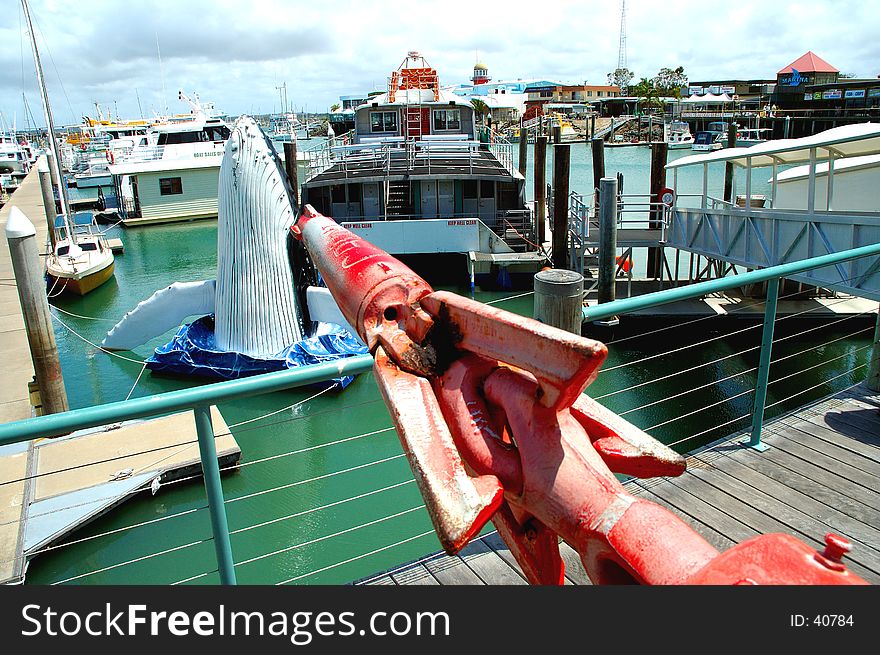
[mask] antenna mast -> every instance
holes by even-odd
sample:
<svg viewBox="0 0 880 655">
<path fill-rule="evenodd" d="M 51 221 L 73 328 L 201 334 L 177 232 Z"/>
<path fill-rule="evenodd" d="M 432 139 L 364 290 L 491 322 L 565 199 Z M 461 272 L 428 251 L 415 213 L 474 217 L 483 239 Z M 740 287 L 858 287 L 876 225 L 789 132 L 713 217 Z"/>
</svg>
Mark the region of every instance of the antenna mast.
<svg viewBox="0 0 880 655">
<path fill-rule="evenodd" d="M 627 69 L 626 36 L 625 7 L 626 5 L 625 0 L 621 0 L 621 18 L 620 23 L 619 48 L 617 70 Z M 627 83 L 619 79 L 618 82 L 621 88 L 621 94 L 626 95 L 628 91 Z"/>
<path fill-rule="evenodd" d="M 42 98 L 47 129 L 47 135 L 52 156 L 49 162 L 55 173 L 61 210 L 69 237 L 75 242 L 75 237 L 72 229 L 63 187 L 63 180 L 60 169 L 59 153 L 51 110 L 44 80 L 42 67 L 29 8 L 27 0 L 21 0 L 23 9 L 31 39 L 31 44 L 34 56 L 37 79 Z"/>
</svg>

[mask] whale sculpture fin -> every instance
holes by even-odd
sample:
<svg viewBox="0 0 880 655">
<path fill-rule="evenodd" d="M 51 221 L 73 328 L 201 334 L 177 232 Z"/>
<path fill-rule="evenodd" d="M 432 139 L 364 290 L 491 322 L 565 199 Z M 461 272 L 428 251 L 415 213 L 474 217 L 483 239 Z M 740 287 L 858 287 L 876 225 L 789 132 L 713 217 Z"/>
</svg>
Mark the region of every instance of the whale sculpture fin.
<svg viewBox="0 0 880 655">
<path fill-rule="evenodd" d="M 102 347 L 108 350 L 131 350 L 139 346 L 171 329 L 178 327 L 187 316 L 211 314 L 215 309 L 215 280 L 193 282 L 176 282 L 154 293 L 130 311 L 110 330 L 101 343 Z"/>
</svg>

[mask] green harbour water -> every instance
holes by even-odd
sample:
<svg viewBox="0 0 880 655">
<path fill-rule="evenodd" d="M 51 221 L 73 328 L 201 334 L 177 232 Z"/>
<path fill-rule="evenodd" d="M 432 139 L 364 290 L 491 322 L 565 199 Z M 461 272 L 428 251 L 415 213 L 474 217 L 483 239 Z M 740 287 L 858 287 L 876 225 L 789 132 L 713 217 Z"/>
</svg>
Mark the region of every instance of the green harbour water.
<svg viewBox="0 0 880 655">
<path fill-rule="evenodd" d="M 225 404 L 219 408 L 242 450 L 241 467 L 224 475 L 223 484 L 239 584 L 344 584 L 435 552 L 440 548 L 390 420 L 371 374 L 363 374 L 341 393 L 304 388 Z M 712 383 L 757 366 L 758 350 L 736 354 L 760 344 L 760 321 L 711 319 L 650 334 L 660 326 L 640 318 L 642 336 L 609 343 L 609 358 L 589 394 L 660 440 L 686 452 L 749 424 L 755 372 Z M 82 407 L 179 389 L 203 382 L 154 376 L 139 363 L 171 336 L 172 330 L 133 352 L 110 356 L 83 340 L 97 344 L 116 320 L 153 292 L 173 282 L 214 278 L 216 263 L 216 221 L 110 230 L 125 242 L 125 254 L 118 256 L 115 279 L 83 298 L 53 298 L 54 307 L 80 316 L 59 313 L 55 331 L 71 407 Z M 145 491 L 30 562 L 27 583 L 114 584 L 218 583 L 210 523 L 202 481 L 198 479 L 163 485 L 155 495 Z M 800 353 L 774 365 L 769 391 L 769 417 L 862 380 L 865 368 L 846 373 L 867 361 L 874 318 L 848 320 L 781 341 L 774 348 L 774 359 Z M 624 172 L 626 193 L 648 192 L 648 148 L 606 148 L 606 172 Z M 592 186 L 589 144 L 572 144 L 572 189 L 585 194 Z M 475 298 L 518 313 L 532 315 L 531 295 L 502 300 L 518 293 L 478 291 Z M 818 321 L 780 321 L 777 334 L 783 337 L 822 325 Z M 699 179 L 679 175 L 679 187 L 699 191 Z M 709 195 L 721 196 L 720 174 L 713 168 Z M 703 345 L 644 360 L 648 357 L 699 342 Z M 694 367 L 692 371 L 650 384 L 646 382 Z M 549 148 L 547 181 L 552 181 L 552 152 Z M 670 151 L 670 158 L 693 154 L 689 151 Z M 755 192 L 761 194 L 761 179 L 756 173 Z M 113 457 L 112 436 L 108 436 L 108 457 Z M 785 402 L 790 395 L 815 387 Z M 528 195 L 532 194 L 529 162 Z"/>
</svg>

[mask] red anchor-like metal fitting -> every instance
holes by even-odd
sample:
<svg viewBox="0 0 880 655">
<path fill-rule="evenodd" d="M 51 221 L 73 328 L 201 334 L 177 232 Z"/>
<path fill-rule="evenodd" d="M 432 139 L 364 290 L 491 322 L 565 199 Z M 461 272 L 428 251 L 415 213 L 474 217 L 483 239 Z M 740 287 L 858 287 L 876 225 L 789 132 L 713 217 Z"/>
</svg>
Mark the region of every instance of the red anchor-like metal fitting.
<svg viewBox="0 0 880 655">
<path fill-rule="evenodd" d="M 593 583 L 683 584 L 688 583 L 861 583 L 839 561 L 849 544 L 835 537 L 821 555 L 788 535 L 768 535 L 745 542 L 721 554 L 676 515 L 656 504 L 628 493 L 614 474 L 648 477 L 680 475 L 685 469 L 684 458 L 582 393 L 594 379 L 608 352 L 603 344 L 448 292 L 436 291 L 401 262 L 306 205 L 292 232 L 303 241 L 343 314 L 375 355 L 374 374 L 443 547 L 449 554 L 459 551 L 491 519 L 531 583 L 562 584 L 564 569 L 557 544 L 560 537 L 577 550 Z"/>
</svg>

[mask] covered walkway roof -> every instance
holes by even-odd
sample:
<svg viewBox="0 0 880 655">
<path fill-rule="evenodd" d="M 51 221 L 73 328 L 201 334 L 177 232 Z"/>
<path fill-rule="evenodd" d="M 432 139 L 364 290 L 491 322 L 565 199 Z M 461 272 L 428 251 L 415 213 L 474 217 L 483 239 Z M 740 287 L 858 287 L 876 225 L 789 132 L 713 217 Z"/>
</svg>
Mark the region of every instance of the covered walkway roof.
<svg viewBox="0 0 880 655">
<path fill-rule="evenodd" d="M 710 153 L 687 156 L 669 163 L 665 168 L 672 169 L 689 165 L 704 164 L 714 162 L 730 162 L 735 165 L 743 167 L 749 166 L 753 167 L 770 166 L 774 164 L 792 164 L 805 163 L 811 161 L 811 149 L 817 149 L 816 157 L 821 160 L 832 156 L 836 158 L 862 156 L 880 153 L 880 123 L 864 123 L 838 127 L 811 136 L 795 139 L 772 140 L 746 148 L 727 148 Z"/>
</svg>

